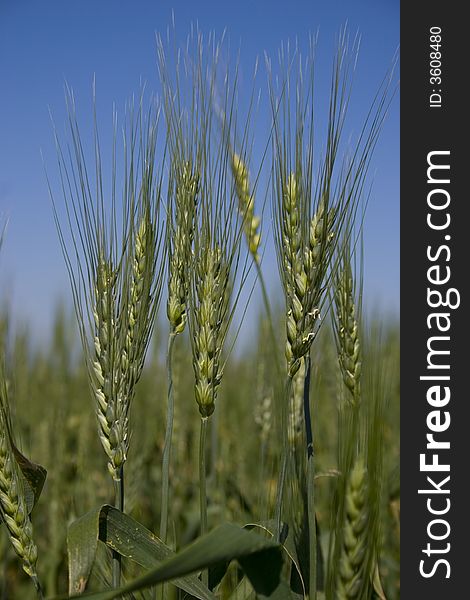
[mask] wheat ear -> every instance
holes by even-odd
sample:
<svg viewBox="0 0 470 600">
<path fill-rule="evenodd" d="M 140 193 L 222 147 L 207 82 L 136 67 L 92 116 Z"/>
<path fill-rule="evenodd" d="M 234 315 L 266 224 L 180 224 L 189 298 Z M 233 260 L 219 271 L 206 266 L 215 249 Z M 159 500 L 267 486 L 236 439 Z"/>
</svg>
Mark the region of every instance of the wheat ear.
<svg viewBox="0 0 470 600">
<path fill-rule="evenodd" d="M 357 598 L 365 579 L 368 575 L 363 568 L 366 561 L 368 524 L 369 517 L 368 502 L 368 477 L 363 457 L 358 456 L 352 469 L 346 485 L 345 496 L 345 506 L 343 526 L 342 544 L 339 557 L 338 576 L 335 595 L 336 600 L 344 600 Z"/>
<path fill-rule="evenodd" d="M 9 413 L 6 383 L 3 377 L 3 372 L 0 372 L 1 379 L 0 384 L 1 395 L 0 402 L 0 515 L 6 526 L 11 543 L 16 553 L 21 560 L 23 569 L 31 578 L 35 586 L 39 599 L 43 598 L 42 589 L 39 582 L 36 565 L 38 553 L 33 536 L 33 527 L 29 516 L 24 485 L 24 481 L 14 454 L 11 442 L 11 425 Z"/>
<path fill-rule="evenodd" d="M 70 237 L 66 237 L 56 205 L 53 200 L 55 220 L 64 257 L 69 274 L 82 343 L 87 362 L 89 378 L 96 405 L 99 437 L 108 460 L 108 469 L 112 477 L 115 490 L 115 507 L 124 511 L 124 467 L 129 447 L 129 416 L 136 385 L 141 375 L 160 297 L 164 260 L 163 232 L 159 215 L 162 172 L 156 173 L 155 161 L 158 115 L 152 108 L 144 118 L 141 101 L 136 121 L 132 110 L 124 131 L 122 202 L 122 220 L 117 216 L 117 155 L 114 136 L 111 186 L 111 193 L 105 197 L 98 131 L 95 119 L 94 135 L 96 191 L 92 191 L 72 94 L 68 92 L 67 101 L 72 142 L 67 160 L 56 135 L 60 174 Z M 120 554 L 113 552 L 113 586 L 118 588 L 120 580 Z M 118 223 L 122 223 L 122 232 L 118 232 Z M 76 186 L 69 186 L 70 181 L 76 182 Z"/>
<path fill-rule="evenodd" d="M 226 332 L 226 323 L 229 312 L 230 289 L 229 284 L 230 273 L 229 266 L 224 260 L 221 247 L 202 247 L 198 262 L 195 265 L 196 274 L 195 289 L 197 297 L 197 304 L 194 309 L 194 318 L 195 328 L 193 334 L 194 345 L 193 360 L 193 366 L 195 374 L 195 398 L 202 418 L 207 418 L 214 412 L 217 392 L 222 376 L 221 353 Z"/>
<path fill-rule="evenodd" d="M 168 243 L 170 247 L 167 313 L 170 325 L 170 332 L 168 340 L 167 357 L 168 394 L 167 419 L 162 460 L 162 492 L 160 534 L 161 538 L 166 541 L 168 524 L 170 464 L 174 414 L 175 410 L 173 388 L 173 349 L 176 336 L 184 331 L 187 320 L 188 299 L 190 283 L 189 272 L 193 250 L 193 243 L 199 185 L 199 176 L 193 169 L 191 161 L 185 161 L 175 152 L 173 159 L 173 167 L 175 174 L 174 207 L 170 203 L 169 211 L 169 230 Z"/>
<path fill-rule="evenodd" d="M 108 458 L 108 469 L 114 481 L 120 479 L 119 471 L 125 459 L 126 453 L 120 442 L 124 441 L 118 430 L 116 415 L 116 403 L 114 399 L 115 387 L 118 382 L 113 370 L 113 358 L 114 330 L 116 326 L 115 303 L 115 294 L 116 276 L 110 259 L 106 260 L 101 252 L 98 261 L 94 288 L 95 298 L 93 313 L 94 319 L 94 354 L 93 369 L 91 373 L 92 388 L 96 402 L 96 411 L 99 428 L 99 437 L 103 448 Z"/>
<path fill-rule="evenodd" d="M 199 176 L 194 170 L 190 161 L 184 161 L 182 165 L 174 165 L 176 172 L 174 217 L 175 221 L 170 236 L 169 273 L 167 313 L 172 331 L 178 334 L 184 330 L 187 318 L 187 305 L 189 289 L 189 275 L 188 271 L 191 260 L 197 202 L 197 196 L 199 188 Z"/>
<path fill-rule="evenodd" d="M 313 436 L 309 397 L 310 350 L 321 323 L 320 316 L 335 265 L 332 259 L 339 233 L 351 223 L 361 185 L 362 166 L 355 173 L 352 168 L 339 184 L 335 183 L 335 164 L 348 101 L 349 75 L 346 57 L 347 41 L 342 36 L 333 70 L 325 154 L 318 162 L 314 175 L 314 168 L 313 47 L 306 63 L 300 62 L 295 88 L 295 99 L 291 93 L 292 60 L 281 51 L 281 67 L 285 67 L 286 75 L 280 96 L 275 91 L 269 63 L 274 129 L 273 175 L 276 249 L 286 302 L 286 319 L 287 339 L 286 343 L 287 377 L 285 401 L 281 407 L 282 457 L 276 505 L 276 532 L 279 540 L 281 524 L 283 493 L 287 467 L 288 443 L 288 406 L 293 379 L 304 359 L 307 366 L 305 379 L 304 406 L 306 436 L 308 517 L 310 554 L 309 561 L 309 600 L 315 600 L 317 591 Z M 346 189 L 352 173 L 354 193 Z"/>
<path fill-rule="evenodd" d="M 336 278 L 334 296 L 336 313 L 335 328 L 339 363 L 343 381 L 350 394 L 350 400 L 355 407 L 360 401 L 360 383 L 362 364 L 359 331 L 359 325 L 357 316 L 361 309 L 357 309 L 355 299 L 355 290 L 351 264 L 349 256 L 343 256 L 341 267 L 338 271 Z"/>
<path fill-rule="evenodd" d="M 320 202 L 306 232 L 302 225 L 307 216 L 303 208 L 305 200 L 302 196 L 305 192 L 302 187 L 301 178 L 292 172 L 284 186 L 282 198 L 281 248 L 284 285 L 287 304 L 287 312 L 286 327 L 287 331 L 286 356 L 289 376 L 293 377 L 300 367 L 302 359 L 308 354 L 316 332 L 316 327 L 320 314 L 320 307 L 324 291 L 325 277 L 333 248 L 334 230 L 334 209 L 327 210 L 324 200 Z"/>
<path fill-rule="evenodd" d="M 235 184 L 236 192 L 239 203 L 239 211 L 243 220 L 244 233 L 248 244 L 249 251 L 256 263 L 260 263 L 260 257 L 258 252 L 261 240 L 261 235 L 259 230 L 261 219 L 254 214 L 254 197 L 250 190 L 249 175 L 247 166 L 241 157 L 237 154 L 233 153 L 231 159 L 231 166 Z"/>
</svg>

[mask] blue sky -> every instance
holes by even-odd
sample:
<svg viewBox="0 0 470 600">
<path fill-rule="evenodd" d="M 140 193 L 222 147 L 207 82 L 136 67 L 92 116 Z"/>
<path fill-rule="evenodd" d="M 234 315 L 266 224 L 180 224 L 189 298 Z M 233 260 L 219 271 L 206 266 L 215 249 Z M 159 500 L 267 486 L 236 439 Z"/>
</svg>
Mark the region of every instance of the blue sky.
<svg viewBox="0 0 470 600">
<path fill-rule="evenodd" d="M 60 130 L 65 122 L 64 81 L 73 87 L 85 129 L 91 122 L 91 80 L 96 75 L 102 130 L 110 129 L 113 102 L 120 109 L 145 80 L 150 91 L 159 92 L 154 33 L 165 33 L 174 12 L 177 36 L 184 40 L 192 23 L 197 23 L 203 32 L 227 30 L 232 47 L 239 48 L 242 74 L 251 74 L 255 58 L 265 52 L 275 56 L 281 42 L 298 39 L 300 46 L 306 47 L 309 33 L 319 32 L 317 58 L 320 75 L 327 72 L 334 50 L 335 36 L 346 21 L 352 33 L 359 29 L 362 39 L 350 119 L 352 130 L 356 132 L 399 44 L 399 0 L 344 0 L 316 1 L 240 0 L 236 2 L 200 0 L 196 2 L 144 0 L 113 1 L 109 0 L 0 0 L 0 215 L 9 221 L 7 234 L 0 258 L 0 302 L 9 305 L 16 322 L 27 320 L 38 340 L 47 334 L 59 298 L 70 302 L 69 286 L 58 242 L 40 152 L 41 148 L 53 184 L 58 184 L 49 107 Z M 372 163 L 373 189 L 365 223 L 365 297 L 368 305 L 390 314 L 399 314 L 399 105 L 397 96 L 392 104 Z M 264 267 L 270 288 L 275 289 L 277 277 L 275 259 L 267 257 Z"/>
</svg>

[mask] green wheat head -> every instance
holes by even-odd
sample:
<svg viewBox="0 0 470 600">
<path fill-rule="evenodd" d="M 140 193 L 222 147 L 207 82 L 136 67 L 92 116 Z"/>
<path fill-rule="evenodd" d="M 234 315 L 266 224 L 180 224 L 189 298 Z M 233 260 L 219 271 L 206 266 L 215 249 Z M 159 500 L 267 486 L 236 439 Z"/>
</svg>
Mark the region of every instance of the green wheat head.
<svg viewBox="0 0 470 600">
<path fill-rule="evenodd" d="M 187 53 L 179 56 L 175 77 L 169 76 L 163 44 L 160 39 L 158 46 L 159 66 L 164 92 L 164 104 L 170 144 L 173 201 L 169 212 L 175 222 L 170 231 L 170 267 L 168 315 L 173 329 L 182 328 L 187 319 L 191 339 L 195 380 L 195 396 L 201 416 L 207 418 L 213 411 L 223 371 L 223 353 L 228 330 L 245 276 L 243 271 L 237 281 L 236 275 L 240 262 L 240 243 L 244 228 L 237 223 L 237 195 L 230 178 L 233 159 L 230 148 L 224 141 L 232 138 L 237 119 L 235 100 L 237 79 L 222 66 L 222 47 L 213 40 L 206 44 L 200 33 L 189 37 L 188 45 L 194 49 L 194 60 Z M 184 89 L 190 90 L 187 104 L 183 100 Z M 222 100 L 217 95 L 224 89 Z"/>
<path fill-rule="evenodd" d="M 199 189 L 199 176 L 193 169 L 191 161 L 186 161 L 178 155 L 173 155 L 173 168 L 175 172 L 175 188 L 173 194 L 174 209 L 171 205 L 167 214 L 174 218 L 174 224 L 170 219 L 171 231 L 169 238 L 169 275 L 167 313 L 171 328 L 176 333 L 181 333 L 185 328 L 187 317 L 187 307 L 189 291 L 189 267 L 192 260 L 194 232 L 197 204 L 197 197 Z"/>
<path fill-rule="evenodd" d="M 10 414 L 7 386 L 3 364 L 0 364 L 0 516 L 5 525 L 11 543 L 22 564 L 23 569 L 32 579 L 38 588 L 37 569 L 36 565 L 38 554 L 37 548 L 33 535 L 33 529 L 28 509 L 24 479 L 16 459 L 12 443 L 13 432 Z M 0 359 L 3 362 L 3 355 Z"/>
<path fill-rule="evenodd" d="M 334 298 L 335 318 L 333 319 L 340 369 L 344 383 L 349 393 L 349 398 L 352 404 L 357 405 L 360 401 L 361 392 L 360 383 L 362 364 L 360 337 L 360 326 L 359 317 L 361 313 L 362 293 L 356 293 L 355 278 L 353 277 L 352 258 L 349 244 L 345 243 L 342 247 L 342 254 L 340 258 L 339 269 L 335 275 Z"/>
<path fill-rule="evenodd" d="M 288 52 L 281 52 L 280 65 L 282 75 L 281 84 L 276 86 L 272 64 L 268 61 L 270 77 L 270 93 L 273 116 L 273 159 L 272 166 L 274 230 L 278 263 L 286 302 L 286 357 L 288 374 L 292 378 L 299 368 L 302 358 L 308 355 L 313 341 L 323 320 L 323 309 L 328 300 L 328 291 L 339 265 L 340 247 L 349 243 L 358 206 L 362 198 L 370 159 L 384 118 L 388 93 L 388 84 L 384 86 L 370 110 L 360 135 L 352 148 L 345 149 L 342 138 L 347 112 L 358 48 L 356 41 L 350 44 L 345 29 L 340 36 L 333 69 L 328 107 L 327 131 L 322 152 L 316 149 L 314 106 L 314 43 L 306 60 L 299 56 L 291 57 Z"/>
<path fill-rule="evenodd" d="M 82 342 L 86 357 L 91 387 L 94 396 L 100 441 L 107 456 L 109 471 L 115 481 L 120 480 L 120 471 L 127 458 L 129 446 L 129 416 L 136 385 L 140 378 L 162 288 L 164 241 L 163 229 L 159 213 L 162 179 L 162 173 L 155 170 L 158 115 L 151 110 L 145 120 L 140 107 L 135 118 L 132 108 L 124 133 L 124 167 L 122 213 L 118 212 L 116 196 L 117 178 L 115 144 L 113 151 L 112 189 L 109 203 L 104 192 L 98 131 L 95 122 L 95 173 L 96 190 L 92 190 L 76 116 L 73 98 L 69 92 L 68 101 L 71 146 L 69 163 L 56 135 L 57 151 L 67 218 L 68 235 L 63 226 L 55 203 L 54 213 L 64 256 L 69 273 Z M 68 185 L 72 179 L 80 183 L 75 187 Z"/>
</svg>

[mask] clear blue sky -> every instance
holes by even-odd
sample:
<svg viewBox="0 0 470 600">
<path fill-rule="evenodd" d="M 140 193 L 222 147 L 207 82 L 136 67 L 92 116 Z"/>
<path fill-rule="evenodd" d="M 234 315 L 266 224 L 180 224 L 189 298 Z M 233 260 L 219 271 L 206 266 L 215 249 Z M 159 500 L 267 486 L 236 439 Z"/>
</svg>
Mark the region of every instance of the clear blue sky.
<svg viewBox="0 0 470 600">
<path fill-rule="evenodd" d="M 129 0 L 0 0 L 0 214 L 9 220 L 7 235 L 0 257 L 0 301 L 10 305 L 15 321 L 28 320 L 38 340 L 47 333 L 58 298 L 70 300 L 69 285 L 57 239 L 40 153 L 42 149 L 52 181 L 56 183 L 55 154 L 48 111 L 50 106 L 60 130 L 65 120 L 64 99 L 64 81 L 68 82 L 74 90 L 82 115 L 91 119 L 91 82 L 96 73 L 99 106 L 106 119 L 100 129 L 110 127 L 113 101 L 120 110 L 133 93 L 138 93 L 141 81 L 146 81 L 148 89 L 158 93 L 155 44 L 155 32 L 165 34 L 174 10 L 177 35 L 184 39 L 191 24 L 197 22 L 203 32 L 227 30 L 232 47 L 241 47 L 241 71 L 250 75 L 255 56 L 266 52 L 275 56 L 281 42 L 296 39 L 305 47 L 310 33 L 319 32 L 318 61 L 320 72 L 330 65 L 337 31 L 347 21 L 351 32 L 360 31 L 362 40 L 350 123 L 357 128 L 399 44 L 399 0 L 289 0 L 239 0 L 235 2 L 208 0 L 187 1 Z M 399 102 L 395 97 L 372 163 L 374 179 L 373 190 L 365 224 L 365 291 L 367 304 L 397 316 L 399 308 Z M 272 290 L 277 278 L 275 259 L 267 259 L 264 266 Z"/>
</svg>

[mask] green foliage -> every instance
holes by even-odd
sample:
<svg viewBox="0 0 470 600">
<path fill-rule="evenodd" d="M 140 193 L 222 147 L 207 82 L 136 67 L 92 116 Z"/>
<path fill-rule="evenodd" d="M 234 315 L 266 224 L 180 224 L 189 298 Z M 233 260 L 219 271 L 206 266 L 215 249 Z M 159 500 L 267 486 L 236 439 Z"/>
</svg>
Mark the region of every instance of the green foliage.
<svg viewBox="0 0 470 600">
<path fill-rule="evenodd" d="M 102 542 L 120 554 L 149 570 L 175 554 L 161 540 L 135 520 L 109 505 L 105 505 L 96 510 L 91 511 L 73 523 L 69 526 L 67 543 L 68 549 L 69 583 L 69 593 L 74 594 L 83 592 L 88 581 L 95 558 L 98 541 Z M 187 577 L 184 579 L 172 581 L 176 586 L 202 600 L 210 600 L 214 598 L 208 589 L 203 586 L 197 577 Z"/>
<path fill-rule="evenodd" d="M 256 592 L 262 597 L 273 597 L 280 583 L 280 573 L 282 565 L 281 549 L 277 544 L 258 535 L 232 524 L 226 524 L 218 527 L 206 535 L 200 538 L 176 554 L 167 558 L 156 569 L 151 569 L 144 575 L 117 591 L 98 592 L 84 595 L 95 600 L 110 600 L 124 593 L 137 591 L 163 582 L 175 580 L 205 568 L 227 563 L 236 558 Z M 132 539 L 127 542 L 119 539 L 115 527 L 111 532 L 107 526 L 108 510 L 104 507 L 98 511 L 93 513 L 87 521 L 76 524 L 81 533 L 92 533 L 89 528 L 97 530 L 95 524 L 97 514 L 106 521 L 100 523 L 99 531 L 107 533 L 99 536 L 111 545 L 127 548 L 127 554 L 134 543 Z M 179 581 L 175 584 L 193 594 L 198 598 L 205 599 L 215 597 L 207 590 L 202 589 L 198 578 Z M 115 511 L 114 519 L 119 522 L 126 537 L 136 530 L 141 534 L 144 529 L 136 523 L 137 529 L 131 521 Z M 163 544 L 148 532 L 146 536 L 146 542 L 152 541 L 161 554 Z M 80 547 L 77 530 L 73 536 Z M 147 557 L 144 562 L 149 562 Z M 138 553 L 142 553 L 141 547 Z"/>
</svg>

